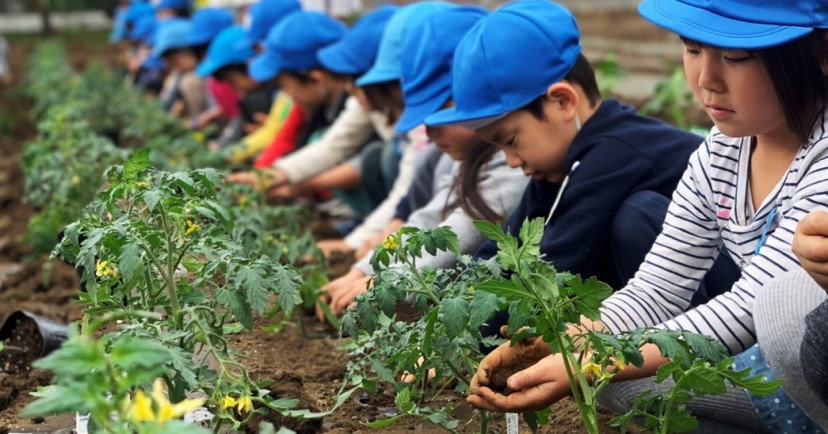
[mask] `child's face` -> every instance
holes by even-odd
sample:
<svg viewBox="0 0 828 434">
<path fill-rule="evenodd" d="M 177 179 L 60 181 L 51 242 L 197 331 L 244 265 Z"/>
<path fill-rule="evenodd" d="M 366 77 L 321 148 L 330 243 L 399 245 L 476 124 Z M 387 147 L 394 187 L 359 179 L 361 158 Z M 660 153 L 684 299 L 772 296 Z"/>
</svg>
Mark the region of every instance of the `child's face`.
<svg viewBox="0 0 828 434">
<path fill-rule="evenodd" d="M 254 90 L 259 86 L 248 74 L 238 71 L 228 71 L 223 78 L 238 92 L 243 94 Z"/>
<path fill-rule="evenodd" d="M 186 50 L 177 50 L 170 56 L 171 60 L 171 65 L 173 69 L 179 72 L 189 72 L 194 70 L 198 64 L 198 60 L 192 51 L 184 49 Z"/>
<path fill-rule="evenodd" d="M 696 98 L 723 134 L 733 137 L 759 136 L 790 130 L 787 125 L 784 113 L 764 63 L 754 55 L 744 50 L 725 50 L 689 42 L 685 43 L 684 64 L 685 73 L 689 84 Z"/>
<path fill-rule="evenodd" d="M 432 127 L 428 126 L 426 131 L 428 136 L 440 150 L 456 161 L 461 161 L 466 159 L 480 140 L 478 135 L 472 130 L 457 126 L 444 126 Z"/>
<path fill-rule="evenodd" d="M 312 111 L 319 107 L 323 102 L 325 94 L 324 90 L 318 81 L 305 82 L 289 74 L 279 74 L 278 79 L 280 90 L 284 92 L 288 95 L 297 103 L 306 109 Z"/>
<path fill-rule="evenodd" d="M 552 100 L 546 100 L 543 105 L 544 119 L 539 119 L 526 110 L 517 110 L 491 124 L 476 130 L 480 136 L 499 147 L 505 154 L 509 166 L 513 168 L 521 168 L 526 176 L 530 176 L 537 180 L 546 180 L 550 182 L 561 182 L 565 176 L 564 159 L 577 132 L 573 123 L 565 119 L 563 110 Z"/>
</svg>

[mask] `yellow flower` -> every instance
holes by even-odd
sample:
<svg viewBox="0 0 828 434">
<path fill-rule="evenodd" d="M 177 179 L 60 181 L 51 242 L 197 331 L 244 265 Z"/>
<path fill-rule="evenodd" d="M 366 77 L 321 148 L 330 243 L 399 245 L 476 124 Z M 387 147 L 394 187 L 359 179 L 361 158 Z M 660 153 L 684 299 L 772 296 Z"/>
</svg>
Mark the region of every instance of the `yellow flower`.
<svg viewBox="0 0 828 434">
<path fill-rule="evenodd" d="M 81 181 L 80 177 L 77 175 L 73 175 L 71 178 L 71 180 L 72 184 L 76 185 L 80 183 Z"/>
<path fill-rule="evenodd" d="M 185 235 L 189 236 L 191 234 L 200 230 L 201 228 L 200 224 L 195 223 L 190 219 L 189 218 L 186 222 L 186 226 L 187 226 L 186 230 Z"/>
<path fill-rule="evenodd" d="M 159 424 L 163 424 L 172 419 L 178 418 L 189 412 L 201 407 L 204 403 L 204 399 L 187 399 L 175 404 L 171 403 L 164 392 L 163 381 L 157 378 L 153 384 L 153 390 L 150 398 L 141 390 L 136 391 L 134 400 L 128 413 L 129 417 L 135 421 L 144 422 L 153 421 Z"/>
<path fill-rule="evenodd" d="M 193 139 L 198 143 L 202 145 L 205 141 L 205 135 L 203 132 L 197 131 L 192 134 Z"/>
<path fill-rule="evenodd" d="M 118 274 L 116 268 L 110 267 L 108 261 L 103 261 L 99 260 L 96 265 L 96 277 L 102 277 L 108 275 L 116 278 Z"/>
<path fill-rule="evenodd" d="M 617 368 L 618 371 L 620 371 L 624 370 L 627 366 L 627 365 L 624 360 L 619 357 L 620 358 L 616 358 L 615 364 Z"/>
<path fill-rule="evenodd" d="M 224 409 L 232 408 L 236 406 L 239 402 L 233 397 L 228 395 L 224 397 L 222 407 Z"/>
<path fill-rule="evenodd" d="M 137 181 L 135 184 L 136 186 L 140 188 L 149 189 L 150 187 L 150 186 L 149 182 L 143 181 Z"/>
<path fill-rule="evenodd" d="M 587 362 L 586 364 L 582 365 L 581 370 L 582 374 L 586 375 L 588 377 L 594 379 L 598 379 L 602 377 L 603 373 L 601 366 L 593 362 Z"/>
<path fill-rule="evenodd" d="M 244 414 L 249 413 L 252 409 L 253 405 L 252 404 L 252 400 L 250 396 L 243 396 L 239 398 L 238 403 L 236 408 L 240 414 Z"/>
<path fill-rule="evenodd" d="M 385 240 L 383 244 L 383 246 L 387 249 L 395 249 L 399 247 L 399 244 L 396 239 L 393 235 L 389 235 Z"/>
</svg>

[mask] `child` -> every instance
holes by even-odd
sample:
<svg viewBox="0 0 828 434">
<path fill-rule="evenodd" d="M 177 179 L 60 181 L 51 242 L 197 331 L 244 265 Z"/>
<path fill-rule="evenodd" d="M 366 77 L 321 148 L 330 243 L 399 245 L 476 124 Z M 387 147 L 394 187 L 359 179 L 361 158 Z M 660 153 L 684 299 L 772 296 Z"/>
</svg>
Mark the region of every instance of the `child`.
<svg viewBox="0 0 828 434">
<path fill-rule="evenodd" d="M 281 151 L 287 152 L 304 146 L 328 128 L 344 107 L 346 96 L 344 81 L 339 77 L 324 70 L 318 62 L 316 55 L 319 50 L 337 41 L 345 32 L 344 25 L 319 12 L 311 11 L 295 12 L 287 17 L 270 32 L 266 41 L 264 53 L 252 61 L 249 66 L 250 77 L 258 81 L 277 80 L 283 92 L 290 96 L 297 105 L 301 106 L 307 118 L 304 126 L 294 142 L 285 144 L 287 148 Z M 251 173 L 236 173 L 227 178 L 233 182 L 255 183 L 256 175 Z"/>
<path fill-rule="evenodd" d="M 234 19 L 233 15 L 227 10 L 218 8 L 201 8 L 194 13 L 191 20 L 192 24 L 191 29 L 186 41 L 187 46 L 199 62 L 204 60 L 210 42 L 223 30 L 233 25 Z M 238 95 L 230 85 L 216 80 L 212 77 L 207 77 L 205 84 L 207 99 L 207 108 L 196 116 L 190 119 L 190 128 L 195 129 L 201 129 L 213 121 L 233 119 L 238 113 Z"/>
<path fill-rule="evenodd" d="M 391 18 L 381 40 L 376 60 L 371 69 L 355 82 L 364 92 L 371 111 L 381 112 L 386 119 L 386 125 L 395 125 L 404 107 L 399 81 L 401 74 L 400 57 L 402 53 L 402 44 L 413 27 L 431 15 L 454 6 L 445 2 L 427 1 L 412 4 L 404 7 Z M 427 140 L 421 129 L 415 129 L 405 135 L 395 138 L 393 151 L 386 154 L 389 158 L 384 163 L 384 170 L 396 172 L 391 190 L 382 202 L 355 228 L 343 240 L 322 240 L 318 244 L 326 255 L 338 250 L 357 250 L 369 238 L 382 231 L 392 218 L 397 204 L 407 191 L 413 175 L 413 164 L 417 154 L 425 147 Z"/>
<path fill-rule="evenodd" d="M 156 38 L 156 43 L 151 56 L 162 58 L 168 69 L 175 77 L 175 81 L 170 92 L 172 103 L 169 110 L 175 116 L 187 119 L 203 112 L 206 108 L 206 93 L 203 80 L 194 72 L 198 64 L 198 60 L 194 53 L 187 47 L 187 38 L 191 30 L 192 25 L 189 20 L 174 19 L 163 22 L 159 28 Z"/>
<path fill-rule="evenodd" d="M 442 180 L 440 189 L 426 206 L 413 212 L 404 226 L 424 228 L 448 226 L 459 236 L 461 254 L 472 254 L 485 239 L 473 224 L 473 220 L 499 221 L 513 211 L 526 184 L 526 180 L 520 171 L 507 167 L 504 155 L 493 145 L 482 141 L 473 131 L 460 127 L 447 126 L 428 129 L 428 134 L 438 147 L 456 162 L 448 176 Z M 487 14 L 484 10 L 476 7 L 457 7 L 442 11 L 428 17 L 423 23 L 413 28 L 403 46 L 401 62 L 402 66 L 402 88 L 405 100 L 405 108 L 397 126 L 397 131 L 405 132 L 422 124 L 425 118 L 451 102 L 451 61 L 456 47 L 465 32 Z M 348 274 L 332 282 L 323 289 L 327 293 L 333 313 L 340 314 L 360 293 L 365 292 L 369 277 L 374 273 L 368 257 L 364 257 Z M 452 253 L 441 252 L 436 255 L 426 254 L 418 263 L 418 267 L 452 267 L 457 259 Z"/>
<path fill-rule="evenodd" d="M 646 326 L 688 330 L 716 337 L 734 354 L 752 348 L 737 359 L 738 367 L 748 366 L 766 375 L 772 373 L 754 346 L 757 336 L 754 318 L 763 286 L 773 278 L 800 265 L 790 250 L 796 224 L 807 212 L 827 206 L 825 171 L 828 167 L 828 143 L 824 135 L 826 118 L 823 106 L 828 96 L 828 85 L 823 66 L 827 60 L 824 31 L 814 31 L 827 23 L 816 21 L 825 15 L 814 11 L 825 5 L 818 1 L 769 0 L 760 4 L 746 0 L 692 4 L 678 0 L 645 0 L 639 9 L 644 17 L 681 35 L 685 43 L 684 67 L 691 88 L 716 125 L 693 157 L 676 191 L 662 232 L 632 281 L 604 302 L 601 324 L 583 323 L 589 327 L 605 327 L 610 333 Z M 518 391 L 507 399 L 485 387 L 487 380 L 483 371 L 503 362 L 508 363 L 515 350 L 503 345 L 481 363 L 469 402 L 476 407 L 508 411 L 547 406 L 570 392 L 561 364 L 551 355 L 507 380 L 510 387 Z M 742 390 L 731 388 L 725 396 L 706 397 L 690 404 L 703 429 L 754 432 L 788 428 L 817 430 L 794 403 L 768 408 L 785 400 L 784 391 L 769 402 L 753 401 Z M 687 311 L 698 283 L 715 260 L 721 244 L 742 268 L 741 276 L 731 290 Z M 624 411 L 642 389 L 661 392 L 670 384 L 655 385 L 649 379 L 612 385 L 600 399 L 614 411 Z M 620 381 L 650 376 L 665 362 L 656 347 L 643 347 L 644 369 L 627 367 L 614 378 Z"/>
<path fill-rule="evenodd" d="M 633 110 L 613 100 L 602 101 L 591 67 L 580 52 L 578 28 L 570 13 L 556 4 L 544 1 L 527 0 L 508 4 L 478 23 L 464 38 L 455 53 L 453 83 L 455 106 L 428 117 L 425 123 L 430 126 L 456 124 L 474 128 L 480 135 L 502 148 L 511 167 L 520 167 L 531 180 L 516 211 L 505 226 L 515 237 L 525 219 L 546 218 L 546 225 L 540 247 L 545 259 L 559 270 L 600 278 L 615 288 L 620 288 L 637 268 L 660 228 L 668 199 L 680 178 L 690 154 L 698 145 L 700 138 L 657 121 L 636 115 Z M 498 253 L 496 243 L 487 240 L 475 255 L 486 260 Z M 515 26 L 528 27 L 528 32 L 503 32 L 497 29 Z M 618 243 L 625 235 L 634 239 Z M 491 322 L 494 333 L 499 329 Z"/>
</svg>

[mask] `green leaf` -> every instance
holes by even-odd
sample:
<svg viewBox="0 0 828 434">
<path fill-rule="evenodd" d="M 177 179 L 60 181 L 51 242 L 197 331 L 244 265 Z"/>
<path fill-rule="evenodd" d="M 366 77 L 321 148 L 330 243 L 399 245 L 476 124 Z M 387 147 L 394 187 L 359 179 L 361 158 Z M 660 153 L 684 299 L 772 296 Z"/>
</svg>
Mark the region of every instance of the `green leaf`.
<svg viewBox="0 0 828 434">
<path fill-rule="evenodd" d="M 724 380 L 715 369 L 714 369 L 706 362 L 702 360 L 696 360 L 691 369 L 685 372 L 681 380 L 681 384 L 698 395 L 718 395 L 726 393 L 726 388 Z"/>
<path fill-rule="evenodd" d="M 473 223 L 478 230 L 487 238 L 494 241 L 499 244 L 505 241 L 507 237 L 501 225 L 494 223 L 486 221 L 474 221 Z"/>
<path fill-rule="evenodd" d="M 687 410 L 683 410 L 683 411 L 671 413 L 670 417 L 667 422 L 667 432 L 672 433 L 681 433 L 694 431 L 698 430 L 699 425 L 698 422 L 692 414 Z"/>
<path fill-rule="evenodd" d="M 142 198 L 146 204 L 149 211 L 153 211 L 158 203 L 162 199 L 163 194 L 160 190 L 156 189 L 146 190 L 142 195 Z"/>
<path fill-rule="evenodd" d="M 577 298 L 575 303 L 576 308 L 581 314 L 592 320 L 600 320 L 600 308 L 604 299 L 608 298 L 612 293 L 612 288 L 608 285 L 599 281 L 595 277 L 591 277 L 583 282 L 578 278 L 572 279 L 572 291 Z"/>
<path fill-rule="evenodd" d="M 222 333 L 226 335 L 235 334 L 237 334 L 241 332 L 244 328 L 244 326 L 240 323 L 231 323 L 229 324 L 223 324 L 222 327 Z"/>
<path fill-rule="evenodd" d="M 295 306 L 301 304 L 302 300 L 299 291 L 299 277 L 295 271 L 286 267 L 276 264 L 271 272 L 270 282 L 274 287 L 279 297 L 279 302 L 282 309 L 286 314 L 290 314 Z"/>
<path fill-rule="evenodd" d="M 446 298 L 441 301 L 439 318 L 445 326 L 447 338 L 451 339 L 457 337 L 463 330 L 468 322 L 469 316 L 469 303 L 462 297 L 456 298 Z"/>
<path fill-rule="evenodd" d="M 476 290 L 473 295 L 469 307 L 470 312 L 469 319 L 469 328 L 476 329 L 482 325 L 487 321 L 499 310 L 498 301 L 498 297 L 491 292 Z"/>
<path fill-rule="evenodd" d="M 513 280 L 509 281 L 498 279 L 496 280 L 491 280 L 481 283 L 476 286 L 476 289 L 488 292 L 494 294 L 495 296 L 502 297 L 509 301 L 522 300 L 532 295 L 519 283 Z"/>
<path fill-rule="evenodd" d="M 682 337 L 696 357 L 703 359 L 711 363 L 716 364 L 728 357 L 728 351 L 720 341 L 712 337 L 687 331 L 683 331 Z"/>
<path fill-rule="evenodd" d="M 150 167 L 150 161 L 149 157 L 150 149 L 146 148 L 133 152 L 124 165 L 124 174 L 126 179 L 135 179 L 143 171 Z"/>
<path fill-rule="evenodd" d="M 537 218 L 530 220 L 528 219 L 523 222 L 519 232 L 519 238 L 523 249 L 524 257 L 519 259 L 524 259 L 528 256 L 535 258 L 540 256 L 539 245 L 543 237 L 545 222 L 543 218 Z"/>
<path fill-rule="evenodd" d="M 376 429 L 377 428 L 382 428 L 390 426 L 397 422 L 401 418 L 406 415 L 400 414 L 402 415 L 397 415 L 387 419 L 380 419 L 373 422 L 368 422 L 364 424 L 368 427 Z"/>
<path fill-rule="evenodd" d="M 110 351 L 110 357 L 113 363 L 123 368 L 128 371 L 137 368 L 145 368 L 164 365 L 172 359 L 170 352 L 166 347 L 152 341 L 130 337 L 119 338 L 113 345 Z"/>
<path fill-rule="evenodd" d="M 253 320 L 251 308 L 241 291 L 225 289 L 221 289 L 216 292 L 216 300 L 221 304 L 229 309 L 240 323 L 244 325 L 247 329 L 252 330 L 253 326 Z"/>
<path fill-rule="evenodd" d="M 258 268 L 254 268 L 247 265 L 240 265 L 235 274 L 237 281 L 237 285 L 244 290 L 246 296 L 249 304 L 254 309 L 261 315 L 267 310 L 268 291 L 264 274 L 262 270 Z"/>
<path fill-rule="evenodd" d="M 127 281 L 128 280 L 132 279 L 135 271 L 141 263 L 142 251 L 141 247 L 135 242 L 130 242 L 123 246 L 121 249 L 118 266 L 118 269 Z"/>
</svg>

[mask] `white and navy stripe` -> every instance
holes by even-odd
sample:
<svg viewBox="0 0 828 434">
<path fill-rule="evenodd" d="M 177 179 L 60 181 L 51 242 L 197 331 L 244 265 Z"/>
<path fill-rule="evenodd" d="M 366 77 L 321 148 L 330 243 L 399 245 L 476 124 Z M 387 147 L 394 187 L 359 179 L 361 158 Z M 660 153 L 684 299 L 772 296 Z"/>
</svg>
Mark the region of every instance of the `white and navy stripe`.
<svg viewBox="0 0 828 434">
<path fill-rule="evenodd" d="M 757 210 L 753 210 L 748 187 L 750 149 L 750 138 L 729 138 L 715 128 L 690 160 L 689 166 L 675 192 L 662 231 L 638 272 L 628 285 L 605 301 L 602 311 L 603 321 L 610 331 L 615 332 L 646 326 L 658 326 L 670 329 L 684 329 L 716 337 L 734 354 L 756 343 L 752 313 L 755 294 L 770 279 L 800 265 L 790 249 L 796 224 L 808 213 L 815 210 L 828 210 L 828 136 L 825 111 L 818 120 L 807 143 L 801 148 L 784 177 Z M 714 298 L 705 305 L 689 310 L 691 298 L 718 255 L 723 245 L 734 261 L 742 267 L 742 275 L 729 292 Z M 758 255 L 753 255 L 773 208 L 777 210 L 767 238 Z"/>
</svg>

